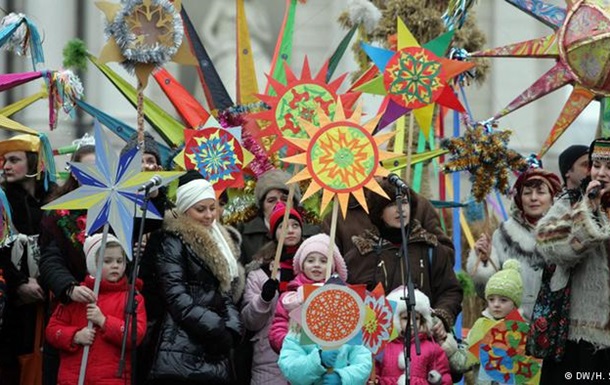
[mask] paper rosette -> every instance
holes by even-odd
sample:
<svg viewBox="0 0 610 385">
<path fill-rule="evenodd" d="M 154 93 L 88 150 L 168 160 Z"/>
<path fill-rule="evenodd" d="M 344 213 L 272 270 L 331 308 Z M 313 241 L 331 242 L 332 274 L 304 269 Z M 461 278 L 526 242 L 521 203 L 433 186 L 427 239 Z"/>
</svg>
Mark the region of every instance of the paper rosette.
<svg viewBox="0 0 610 385">
<path fill-rule="evenodd" d="M 393 309 L 389 302 L 385 297 L 382 284 L 378 284 L 376 288 L 371 292 L 367 292 L 364 303 L 365 311 L 365 320 L 362 329 L 362 335 L 363 345 L 375 355 L 381 352 L 394 335 L 393 330 Z"/>
<path fill-rule="evenodd" d="M 319 127 L 305 121 L 301 121 L 302 126 L 310 139 L 287 138 L 303 152 L 297 155 L 282 159 L 287 162 L 305 165 L 306 167 L 288 181 L 292 183 L 307 179 L 312 180 L 302 199 L 306 199 L 323 188 L 322 204 L 320 212 L 323 212 L 333 198 L 337 196 L 344 217 L 346 216 L 349 197 L 351 193 L 368 213 L 368 208 L 364 195 L 363 187 L 383 196 L 388 197 L 373 177 L 388 175 L 388 171 L 380 166 L 380 162 L 396 155 L 379 149 L 380 145 L 389 139 L 394 133 L 379 135 L 372 134 L 380 117 L 379 115 L 363 125 L 359 122 L 363 111 L 358 106 L 350 118 L 346 118 L 341 102 L 338 102 L 334 117 L 330 118 L 319 111 Z"/>
<path fill-rule="evenodd" d="M 244 185 L 243 170 L 245 162 L 244 157 L 244 151 L 236 137 L 227 130 L 219 128 L 206 128 L 201 130 L 185 130 L 184 162 L 186 169 L 194 169 L 199 171 L 205 179 L 211 183 L 216 191 L 222 191 L 227 188 L 232 187 L 241 187 Z"/>
<path fill-rule="evenodd" d="M 505 319 L 497 321 L 489 319 L 481 319 L 475 323 L 469 335 L 470 353 L 480 361 L 481 365 L 479 378 L 496 381 L 508 384 L 525 384 L 538 383 L 540 375 L 541 361 L 525 354 L 525 344 L 529 327 L 518 311 L 514 310 Z"/>
<path fill-rule="evenodd" d="M 330 283 L 321 286 L 309 285 L 304 285 L 304 303 L 297 312 L 296 317 L 302 328 L 301 343 L 305 344 L 313 343 L 324 349 L 336 349 L 347 343 L 352 344 L 361 344 L 361 329 L 365 318 L 364 303 L 364 287 L 360 286 L 353 288 L 349 286 Z"/>
</svg>

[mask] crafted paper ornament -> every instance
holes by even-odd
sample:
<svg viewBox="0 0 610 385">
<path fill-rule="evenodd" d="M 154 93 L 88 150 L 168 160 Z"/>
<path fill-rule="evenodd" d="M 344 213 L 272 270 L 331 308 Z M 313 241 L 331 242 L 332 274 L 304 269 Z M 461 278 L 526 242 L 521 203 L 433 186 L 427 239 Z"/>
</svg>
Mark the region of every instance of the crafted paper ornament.
<svg viewBox="0 0 610 385">
<path fill-rule="evenodd" d="M 550 35 L 501 47 L 475 52 L 471 56 L 501 57 L 552 58 L 556 60 L 555 65 L 538 79 L 527 89 L 493 117 L 493 120 L 508 114 L 568 84 L 575 86 L 539 152 L 539 156 L 543 156 L 548 150 L 593 99 L 607 99 L 610 95 L 610 70 L 607 64 L 610 57 L 609 41 L 610 37 L 610 11 L 605 0 L 588 0 L 580 1 L 566 0 L 567 9 L 536 0 L 505 0 L 555 30 Z"/>
<path fill-rule="evenodd" d="M 303 289 L 304 301 L 302 306 L 292 311 L 289 316 L 302 326 L 301 344 L 315 344 L 324 349 L 336 349 L 346 344 L 362 344 L 361 330 L 365 319 L 365 309 L 364 305 L 365 289 L 364 285 L 348 286 L 343 284 L 327 283 L 322 286 L 312 285 L 305 285 Z"/>
<path fill-rule="evenodd" d="M 362 329 L 362 335 L 363 345 L 370 350 L 373 355 L 380 353 L 395 334 L 393 328 L 393 309 L 389 302 L 385 297 L 383 287 L 380 282 L 372 292 L 367 292 L 364 302 L 365 313 L 365 317 Z"/>
<path fill-rule="evenodd" d="M 89 164 L 77 162 L 70 162 L 71 171 L 81 185 L 77 189 L 41 207 L 46 210 L 67 209 L 65 210 L 88 209 L 86 230 L 87 234 L 92 234 L 106 224 L 110 224 L 130 260 L 133 247 L 132 237 L 133 233 L 133 217 L 141 212 L 136 208 L 143 206 L 144 195 L 138 192 L 138 188 L 148 181 L 155 175 L 160 175 L 164 185 L 180 176 L 182 172 L 167 171 L 161 172 L 141 172 L 141 164 L 142 152 L 135 148 L 118 157 L 113 153 L 111 144 L 103 133 L 100 125 L 96 119 L 94 136 L 96 145 L 96 158 L 94 164 Z M 159 212 L 150 203 L 147 207 L 152 218 L 162 219 Z"/>
<path fill-rule="evenodd" d="M 116 61 L 120 63 L 130 72 L 135 73 L 142 88 L 146 87 L 150 73 L 157 67 L 163 66 L 167 62 L 171 60 L 184 64 L 196 64 L 183 38 L 184 32 L 180 15 L 181 1 L 155 0 L 127 0 L 119 4 L 103 1 L 95 3 L 105 15 L 107 20 L 106 32 L 109 38 L 100 55 L 100 62 L 105 63 L 111 61 Z"/>
<path fill-rule="evenodd" d="M 44 53 L 42 47 L 42 40 L 38 31 L 34 23 L 22 13 L 15 13 L 11 12 L 0 20 L 0 46 L 3 50 L 12 51 L 18 55 L 25 55 L 29 49 L 32 61 L 34 71 L 38 64 L 44 64 Z"/>
<path fill-rule="evenodd" d="M 306 167 L 289 180 L 290 184 L 311 178 L 311 183 L 302 198 L 302 202 L 321 189 L 323 194 L 320 212 L 324 211 L 332 199 L 336 196 L 344 218 L 347 213 L 349 197 L 351 193 L 368 213 L 363 187 L 389 199 L 374 177 L 389 175 L 388 171 L 380 166 L 380 162 L 395 156 L 395 154 L 379 149 L 380 145 L 391 138 L 395 133 L 389 133 L 373 136 L 372 134 L 381 116 L 379 115 L 362 126 L 359 122 L 362 116 L 361 106 L 357 107 L 351 117 L 347 118 L 340 99 L 332 119 L 318 109 L 318 126 L 301 119 L 301 125 L 309 138 L 285 138 L 303 152 L 297 155 L 282 159 L 286 162 L 306 165 Z"/>
<path fill-rule="evenodd" d="M 496 381 L 503 384 L 538 384 L 540 377 L 541 361 L 525 354 L 525 343 L 529 328 L 528 324 L 519 313 L 518 309 L 514 309 L 506 318 L 499 320 L 494 320 L 487 318 L 480 318 L 472 327 L 468 337 L 468 342 L 471 362 L 481 362 L 478 381 Z"/>
<path fill-rule="evenodd" d="M 248 162 L 246 158 L 246 151 L 243 150 L 237 138 L 227 130 L 218 128 L 207 128 L 200 130 L 185 130 L 184 166 L 187 170 L 194 169 L 199 171 L 201 175 L 213 185 L 216 191 L 221 192 L 227 188 L 232 187 L 243 187 L 244 183 L 243 174 L 243 169 Z"/>
<path fill-rule="evenodd" d="M 294 154 L 296 149 L 289 139 L 294 138 L 306 138 L 307 134 L 299 122 L 303 119 L 318 127 L 318 109 L 322 109 L 323 113 L 332 119 L 336 108 L 336 103 L 340 98 L 345 109 L 350 110 L 360 94 L 352 92 L 340 95 L 336 93 L 345 79 L 346 73 L 330 83 L 326 83 L 327 63 L 324 64 L 316 76 L 312 78 L 308 61 L 305 57 L 300 80 L 295 75 L 287 64 L 284 65 L 286 85 L 268 76 L 268 80 L 274 91 L 274 95 L 256 95 L 259 99 L 271 107 L 271 109 L 250 115 L 250 118 L 263 120 L 268 125 L 258 133 L 259 137 L 275 135 L 276 139 L 269 150 L 272 154 L 287 144 L 289 155 Z"/>
<path fill-rule="evenodd" d="M 398 41 L 398 51 L 393 51 L 372 46 L 365 43 L 360 44 L 382 74 L 360 86 L 356 90 L 379 95 L 387 95 L 390 100 L 385 114 L 380 123 L 379 129 L 385 127 L 408 112 L 413 111 L 415 118 L 427 139 L 429 134 L 434 108 L 437 103 L 461 112 L 465 111 L 449 85 L 448 81 L 457 75 L 474 67 L 474 63 L 469 63 L 456 60 L 451 60 L 443 57 L 453 36 L 453 32 L 448 32 L 421 46 L 406 27 L 400 17 L 397 21 Z"/>
<path fill-rule="evenodd" d="M 468 127 L 463 136 L 455 138 L 447 138 L 442 140 L 440 145 L 452 153 L 451 159 L 444 164 L 444 171 L 447 173 L 463 171 L 470 171 L 472 185 L 471 192 L 476 201 L 482 201 L 494 188 L 503 193 L 508 195 L 510 187 L 509 178 L 512 171 L 524 171 L 528 166 L 527 160 L 518 153 L 507 147 L 511 134 L 510 130 L 492 130 L 489 125 L 478 124 L 474 127 Z"/>
</svg>

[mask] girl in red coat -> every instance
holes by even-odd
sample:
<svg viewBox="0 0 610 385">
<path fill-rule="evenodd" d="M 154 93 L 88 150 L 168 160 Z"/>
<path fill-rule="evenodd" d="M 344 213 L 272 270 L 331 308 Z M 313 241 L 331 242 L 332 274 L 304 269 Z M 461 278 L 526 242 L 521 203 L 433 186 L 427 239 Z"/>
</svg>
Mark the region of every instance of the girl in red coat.
<svg viewBox="0 0 610 385">
<path fill-rule="evenodd" d="M 117 238 L 109 234 L 103 259 L 102 279 L 97 302 L 88 304 L 75 302 L 58 306 L 50 320 L 46 330 L 46 337 L 49 343 L 60 350 L 60 366 L 57 385 L 77 384 L 78 381 L 84 345 L 90 345 L 90 349 L 85 379 L 86 385 L 105 384 L 121 384 L 130 383 L 130 353 L 126 354 L 126 366 L 122 378 L 116 377 L 119 361 L 124 329 L 125 306 L 128 293 L 128 284 L 125 275 L 126 265 L 125 254 Z M 98 256 L 101 245 L 102 235 L 96 234 L 85 239 L 84 246 L 88 275 L 82 284 L 93 289 Z M 143 298 L 137 293 L 137 344 L 141 342 L 146 330 L 146 316 Z M 88 321 L 93 322 L 93 328 L 87 328 Z M 141 283 L 137 282 L 136 287 L 140 289 Z"/>
<path fill-rule="evenodd" d="M 452 385 L 448 358 L 441 346 L 434 341 L 431 335 L 432 319 L 430 302 L 427 296 L 420 291 L 415 289 L 415 308 L 417 323 L 417 330 L 420 342 L 421 355 L 416 355 L 414 340 L 411 341 L 410 351 L 411 355 L 410 385 Z M 388 295 L 386 299 L 398 303 L 394 315 L 394 327 L 401 331 L 400 336 L 388 344 L 384 350 L 382 362 L 377 367 L 379 375 L 380 385 L 405 385 L 405 361 L 403 340 L 408 317 L 405 300 L 402 299 L 405 292 L 404 286 L 400 286 Z"/>
</svg>

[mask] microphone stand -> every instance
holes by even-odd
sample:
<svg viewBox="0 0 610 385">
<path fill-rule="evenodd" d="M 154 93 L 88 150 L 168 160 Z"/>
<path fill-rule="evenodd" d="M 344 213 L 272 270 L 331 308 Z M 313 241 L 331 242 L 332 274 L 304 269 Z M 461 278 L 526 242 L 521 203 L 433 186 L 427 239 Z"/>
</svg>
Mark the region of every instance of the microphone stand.
<svg viewBox="0 0 610 385">
<path fill-rule="evenodd" d="M 118 368 L 117 377 L 122 378 L 126 364 L 126 352 L 129 327 L 131 323 L 131 384 L 136 384 L 137 334 L 137 310 L 138 304 L 135 298 L 136 286 L 141 249 L 140 245 L 142 241 L 146 217 L 151 190 L 152 186 L 148 184 L 144 190 L 144 196 L 142 208 L 142 215 L 138 235 L 136 252 L 134 256 L 129 286 L 127 302 L 125 309 L 125 317 L 124 332 L 122 340 L 121 353 Z"/>
<path fill-rule="evenodd" d="M 396 187 L 396 203 L 400 219 L 402 245 L 401 250 L 407 281 L 403 288 L 403 297 L 400 299 L 405 300 L 407 312 L 407 323 L 403 342 L 405 362 L 405 384 L 410 384 L 411 346 L 411 341 L 412 325 L 417 325 L 415 307 L 415 290 L 412 278 L 410 265 L 408 255 L 408 239 L 410 232 L 410 228 L 406 230 L 405 216 L 402 205 L 403 197 L 407 196 L 407 202 L 411 208 L 410 198 L 407 191 L 403 193 L 402 187 Z M 415 346 L 417 355 L 421 355 L 418 332 L 417 329 L 414 333 Z"/>
</svg>

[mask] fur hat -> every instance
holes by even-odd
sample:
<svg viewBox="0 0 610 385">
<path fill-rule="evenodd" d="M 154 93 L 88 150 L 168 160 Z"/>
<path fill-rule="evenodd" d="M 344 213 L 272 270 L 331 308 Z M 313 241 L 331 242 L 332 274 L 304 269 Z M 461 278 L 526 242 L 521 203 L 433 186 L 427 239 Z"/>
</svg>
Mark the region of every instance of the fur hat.
<svg viewBox="0 0 610 385">
<path fill-rule="evenodd" d="M 389 199 L 376 193 L 368 190 L 366 198 L 368 209 L 369 217 L 374 225 L 379 229 L 383 227 L 383 221 L 382 217 L 384 209 L 388 206 L 396 202 L 396 188 L 385 177 L 378 180 L 379 185 L 389 198 Z"/>
<path fill-rule="evenodd" d="M 279 201 L 275 206 L 272 213 L 269 218 L 270 229 L 270 233 L 273 239 L 275 235 L 277 228 L 282 222 L 286 208 L 285 202 Z M 294 207 L 291 207 L 289 217 L 298 221 L 302 228 L 303 225 L 302 217 Z"/>
<path fill-rule="evenodd" d="M 561 176 L 565 185 L 566 181 L 566 174 L 572 167 L 577 160 L 584 155 L 587 155 L 589 152 L 589 147 L 584 145 L 572 145 L 567 148 L 560 154 L 558 159 Z"/>
<path fill-rule="evenodd" d="M 305 259 L 310 253 L 315 252 L 325 255 L 327 255 L 330 241 L 330 237 L 326 234 L 321 233 L 313 236 L 305 240 L 298 249 L 293 259 L 293 268 L 295 276 L 302 273 L 302 264 Z M 333 247 L 333 266 L 334 270 L 345 283 L 347 279 L 348 274 L 345 262 L 336 244 Z"/>
<path fill-rule="evenodd" d="M 521 212 L 523 208 L 521 196 L 525 183 L 533 179 L 538 179 L 543 181 L 549 188 L 550 192 L 553 197 L 561 192 L 561 182 L 558 176 L 554 173 L 542 168 L 529 168 L 519 176 L 513 187 L 514 194 L 514 201 Z"/>
<path fill-rule="evenodd" d="M 485 287 L 485 298 L 487 298 L 491 295 L 498 295 L 506 297 L 512 300 L 518 308 L 521 304 L 523 291 L 523 285 L 520 271 L 521 269 L 521 263 L 515 259 L 509 259 L 503 263 L 502 269 L 490 277 Z"/>
<path fill-rule="evenodd" d="M 288 191 L 289 188 L 286 184 L 288 180 L 292 177 L 289 173 L 279 169 L 273 169 L 263 173 L 258 179 L 254 190 L 257 206 L 262 207 L 261 202 L 269 191 L 273 189 Z M 301 196 L 301 191 L 297 184 L 294 196 L 295 202 L 300 202 Z"/>
<path fill-rule="evenodd" d="M 385 298 L 389 301 L 392 301 L 396 303 L 396 309 L 393 315 L 393 325 L 396 330 L 401 331 L 400 318 L 401 313 L 407 310 L 406 304 L 404 299 L 402 299 L 406 289 L 404 286 L 400 286 L 394 290 Z M 424 293 L 417 289 L 415 289 L 415 311 L 420 314 L 428 327 L 431 328 L 433 324 L 432 321 L 432 311 L 429 298 Z"/>
<path fill-rule="evenodd" d="M 86 258 L 86 264 L 88 272 L 92 276 L 96 275 L 97 268 L 97 264 L 96 257 L 98 252 L 101 247 L 102 243 L 102 238 L 103 234 L 97 233 L 90 236 L 87 236 L 84 242 L 83 248 Z M 111 243 L 116 243 L 120 245 L 119 241 L 113 234 L 107 234 L 107 245 Z"/>
<path fill-rule="evenodd" d="M 158 165 L 162 164 L 158 145 L 154 138 L 149 132 L 144 132 L 144 153 L 151 154 L 155 157 Z M 138 143 L 138 137 L 137 133 L 134 133 L 126 144 L 121 151 L 121 156 L 130 150 L 137 147 Z"/>
</svg>

